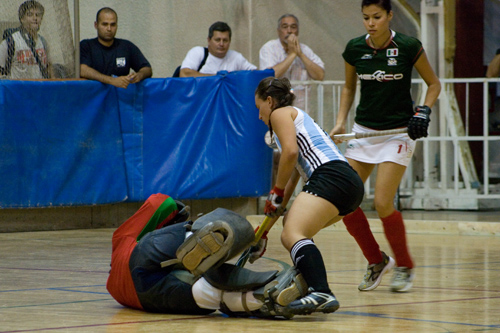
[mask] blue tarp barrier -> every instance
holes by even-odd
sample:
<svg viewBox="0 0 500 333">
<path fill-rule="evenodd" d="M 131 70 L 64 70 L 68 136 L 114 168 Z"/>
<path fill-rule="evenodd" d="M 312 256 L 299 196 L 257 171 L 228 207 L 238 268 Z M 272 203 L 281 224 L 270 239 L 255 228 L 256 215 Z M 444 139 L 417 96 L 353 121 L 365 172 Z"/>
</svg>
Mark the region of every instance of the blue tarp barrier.
<svg viewBox="0 0 500 333">
<path fill-rule="evenodd" d="M 144 187 L 146 193 L 157 193 L 164 189 L 170 190 L 165 192 L 176 198 L 200 199 L 230 197 L 256 197 L 269 189 L 269 180 L 270 150 L 265 144 L 263 138 L 267 128 L 258 118 L 258 111 L 255 106 L 254 91 L 263 75 L 257 76 L 252 72 L 240 72 L 214 77 L 210 80 L 189 78 L 165 80 L 163 86 L 153 81 L 145 84 L 144 124 Z"/>
<path fill-rule="evenodd" d="M 1 178 L 0 207 L 41 207 L 67 205 L 86 205 L 98 203 L 124 201 L 127 197 L 127 191 L 121 134 L 117 109 L 116 89 L 92 82 L 65 81 L 61 82 L 11 81 L 2 81 L 0 85 L 0 170 Z"/>
<path fill-rule="evenodd" d="M 138 201 L 147 199 L 148 196 L 144 197 L 143 190 L 143 98 L 144 83 L 130 85 L 126 90 L 115 88 L 118 93 L 118 106 L 120 114 L 120 120 L 123 143 L 125 163 L 127 172 L 127 183 L 129 198 L 130 201 Z"/>
<path fill-rule="evenodd" d="M 40 207 L 101 204 L 125 201 L 140 201 L 157 192 L 167 193 L 178 199 L 205 199 L 235 197 L 256 197 L 269 192 L 273 151 L 265 145 L 263 138 L 267 128 L 258 118 L 253 92 L 261 79 L 274 74 L 272 70 L 261 71 L 240 72 L 201 78 L 184 78 L 150 79 L 124 90 L 92 81 L 0 81 L 0 207 Z"/>
</svg>

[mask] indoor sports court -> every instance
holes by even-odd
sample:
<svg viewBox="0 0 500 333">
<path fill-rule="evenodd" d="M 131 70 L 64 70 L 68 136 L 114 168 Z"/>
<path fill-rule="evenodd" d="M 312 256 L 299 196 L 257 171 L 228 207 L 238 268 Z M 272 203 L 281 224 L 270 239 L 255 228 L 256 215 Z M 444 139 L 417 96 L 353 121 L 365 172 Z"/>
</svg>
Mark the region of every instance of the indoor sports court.
<svg viewBox="0 0 500 333">
<path fill-rule="evenodd" d="M 366 262 L 354 241 L 340 223 L 320 232 L 314 240 L 322 251 L 326 265 L 330 287 L 340 301 L 340 308 L 334 314 L 316 314 L 305 316 L 297 316 L 290 320 L 274 320 L 238 318 L 229 318 L 219 313 L 207 316 L 174 315 L 147 313 L 122 307 L 107 292 L 105 286 L 109 268 L 112 229 L 79 230 L 13 233 L 0 234 L 0 252 L 2 256 L 0 267 L 0 278 L 2 282 L 0 312 L 1 332 L 218 332 L 222 330 L 230 332 L 298 332 L 303 331 L 356 332 L 500 332 L 498 313 L 500 306 L 499 264 L 500 260 L 500 225 L 497 221 L 497 213 L 404 212 L 411 251 L 417 264 L 416 277 L 412 290 L 407 293 L 391 293 L 388 286 L 392 274 L 387 274 L 379 287 L 371 292 L 361 292 L 356 289 L 364 273 Z M 247 266 L 264 270 L 280 268 L 275 259 L 290 264 L 290 258 L 279 242 L 280 228 L 271 230 L 268 249 L 263 258 Z M 379 232 L 377 222 L 373 220 L 372 227 L 383 251 L 387 247 L 383 234 Z M 263 216 L 249 216 L 251 224 L 259 224 Z"/>
</svg>

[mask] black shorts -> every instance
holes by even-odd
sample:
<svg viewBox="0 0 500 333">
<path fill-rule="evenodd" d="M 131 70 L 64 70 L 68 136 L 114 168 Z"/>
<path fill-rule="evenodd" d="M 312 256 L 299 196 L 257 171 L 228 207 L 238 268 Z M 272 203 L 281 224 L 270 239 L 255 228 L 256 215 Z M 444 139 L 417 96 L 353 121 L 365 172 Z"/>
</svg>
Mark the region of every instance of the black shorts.
<svg viewBox="0 0 500 333">
<path fill-rule="evenodd" d="M 318 196 L 327 200 L 333 204 L 339 211 L 339 216 L 344 216 L 356 210 L 362 202 L 364 194 L 364 186 L 362 181 L 357 173 L 347 162 L 341 161 L 332 161 L 322 165 L 316 169 L 303 187 L 302 191 Z"/>
</svg>

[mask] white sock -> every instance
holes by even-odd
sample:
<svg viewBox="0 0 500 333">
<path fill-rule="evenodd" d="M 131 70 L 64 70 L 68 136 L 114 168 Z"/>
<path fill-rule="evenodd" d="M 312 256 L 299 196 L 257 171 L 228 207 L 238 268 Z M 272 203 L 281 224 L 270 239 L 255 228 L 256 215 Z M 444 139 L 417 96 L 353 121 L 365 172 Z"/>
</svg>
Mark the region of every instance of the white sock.
<svg viewBox="0 0 500 333">
<path fill-rule="evenodd" d="M 222 290 L 216 288 L 203 278 L 201 278 L 193 285 L 192 290 L 193 296 L 198 306 L 206 309 L 219 310 L 222 298 Z M 224 302 L 228 308 L 230 310 L 234 312 L 242 312 L 246 311 L 243 305 L 242 298 L 246 296 L 246 302 L 247 308 L 251 311 L 258 310 L 264 303 L 254 298 L 252 291 L 246 293 L 238 292 L 224 292 L 223 297 Z"/>
</svg>

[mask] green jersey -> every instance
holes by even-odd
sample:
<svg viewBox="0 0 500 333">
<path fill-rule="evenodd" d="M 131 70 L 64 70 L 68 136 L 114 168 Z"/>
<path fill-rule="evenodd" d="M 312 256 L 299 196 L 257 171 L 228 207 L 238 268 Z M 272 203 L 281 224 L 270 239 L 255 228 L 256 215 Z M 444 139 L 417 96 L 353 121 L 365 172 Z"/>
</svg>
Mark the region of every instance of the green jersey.
<svg viewBox="0 0 500 333">
<path fill-rule="evenodd" d="M 349 41 L 343 54 L 345 61 L 356 68 L 356 72 L 361 83 L 361 93 L 360 102 L 356 110 L 355 122 L 361 125 L 372 129 L 383 130 L 407 126 L 409 120 L 413 114 L 413 104 L 411 94 L 411 77 L 413 66 L 423 52 L 422 43 L 417 39 L 392 31 L 391 40 L 387 47 L 380 49 L 374 49 L 368 43 L 369 35 L 360 36 Z"/>
</svg>

